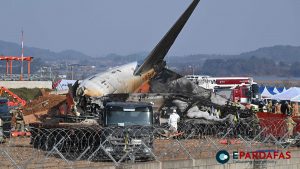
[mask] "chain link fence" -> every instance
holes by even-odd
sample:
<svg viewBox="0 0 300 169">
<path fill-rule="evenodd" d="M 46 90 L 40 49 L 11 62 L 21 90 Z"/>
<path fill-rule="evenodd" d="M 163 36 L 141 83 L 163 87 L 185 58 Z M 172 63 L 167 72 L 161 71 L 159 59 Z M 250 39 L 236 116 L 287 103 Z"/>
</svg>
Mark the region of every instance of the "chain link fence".
<svg viewBox="0 0 300 169">
<path fill-rule="evenodd" d="M 233 123 L 211 123 L 197 119 L 192 120 L 188 122 L 179 124 L 178 133 L 168 133 L 168 126 L 144 127 L 133 126 L 129 127 L 114 127 L 104 128 L 93 126 L 71 125 L 63 128 L 43 127 L 30 127 L 31 136 L 17 137 L 6 138 L 6 141 L 0 145 L 0 168 L 15 168 L 19 169 L 32 168 L 87 168 L 124 167 L 146 162 L 153 161 L 161 162 L 168 161 L 191 160 L 207 158 L 215 158 L 216 152 L 220 150 L 224 149 L 230 152 L 238 150 L 251 151 L 271 149 L 274 150 L 297 150 L 299 145 L 300 134 L 298 129 L 300 124 L 298 124 L 291 129 L 285 120 L 272 119 L 267 120 L 261 119 L 257 120 L 251 119 L 242 119 Z"/>
</svg>

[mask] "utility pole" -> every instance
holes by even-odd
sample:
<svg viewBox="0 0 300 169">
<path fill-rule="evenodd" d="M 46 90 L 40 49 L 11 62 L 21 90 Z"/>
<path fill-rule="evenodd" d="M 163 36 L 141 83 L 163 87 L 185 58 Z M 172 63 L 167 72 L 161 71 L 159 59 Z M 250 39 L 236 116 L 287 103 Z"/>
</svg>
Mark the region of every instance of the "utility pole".
<svg viewBox="0 0 300 169">
<path fill-rule="evenodd" d="M 73 80 L 73 65 L 71 65 L 71 80 Z"/>
<path fill-rule="evenodd" d="M 22 51 L 21 56 L 21 69 L 20 80 L 23 81 L 23 61 L 24 57 L 23 59 L 24 55 L 24 48 L 23 39 L 24 41 L 23 36 L 23 30 L 22 28 L 21 35 L 22 35 L 21 38 L 21 47 Z"/>
<path fill-rule="evenodd" d="M 192 71 L 192 75 L 194 75 L 194 66 L 193 65 L 189 65 L 189 69 L 190 67 Z"/>
<path fill-rule="evenodd" d="M 52 80 L 52 70 L 51 65 L 49 69 L 50 71 L 50 80 Z"/>
</svg>

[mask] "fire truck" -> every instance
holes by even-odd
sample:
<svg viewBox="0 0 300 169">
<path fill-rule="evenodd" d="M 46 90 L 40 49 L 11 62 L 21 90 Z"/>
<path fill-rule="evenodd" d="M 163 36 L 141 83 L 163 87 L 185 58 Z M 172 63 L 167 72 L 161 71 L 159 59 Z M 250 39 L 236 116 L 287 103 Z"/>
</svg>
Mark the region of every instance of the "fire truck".
<svg viewBox="0 0 300 169">
<path fill-rule="evenodd" d="M 213 90 L 211 91 L 217 93 L 234 102 L 240 102 L 241 104 L 245 104 L 250 103 L 254 100 L 260 99 L 259 87 L 257 83 L 253 81 L 253 77 L 212 77 L 208 76 L 192 75 L 187 75 L 186 78 L 192 81 L 198 85 L 206 89 Z"/>
</svg>

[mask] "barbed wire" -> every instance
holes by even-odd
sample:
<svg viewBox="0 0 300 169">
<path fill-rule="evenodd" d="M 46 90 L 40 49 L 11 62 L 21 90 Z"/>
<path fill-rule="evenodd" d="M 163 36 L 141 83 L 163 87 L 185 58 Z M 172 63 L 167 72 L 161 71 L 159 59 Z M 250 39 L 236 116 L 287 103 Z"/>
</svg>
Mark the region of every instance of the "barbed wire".
<svg viewBox="0 0 300 169">
<path fill-rule="evenodd" d="M 129 163 L 135 163 L 154 160 L 159 161 L 189 159 L 199 159 L 203 158 L 214 157 L 216 152 L 222 149 L 233 151 L 241 148 L 250 151 L 269 148 L 273 149 L 284 150 L 294 149 L 300 145 L 300 134 L 297 130 L 300 124 L 297 124 L 291 134 L 291 129 L 289 129 L 286 121 L 281 119 L 256 119 L 247 118 L 229 122 L 220 122 L 204 121 L 197 119 L 191 119 L 190 121 L 178 124 L 178 133 L 170 133 L 168 125 L 154 126 L 127 126 L 121 127 L 117 126 L 111 127 L 72 125 L 62 128 L 30 127 L 31 136 L 27 137 L 13 137 L 7 138 L 5 143 L 0 144 L 0 165 L 4 167 L 25 168 L 54 167 L 59 165 L 60 168 L 76 168 L 79 166 L 85 167 L 109 165 L 113 165 L 118 166 Z"/>
</svg>

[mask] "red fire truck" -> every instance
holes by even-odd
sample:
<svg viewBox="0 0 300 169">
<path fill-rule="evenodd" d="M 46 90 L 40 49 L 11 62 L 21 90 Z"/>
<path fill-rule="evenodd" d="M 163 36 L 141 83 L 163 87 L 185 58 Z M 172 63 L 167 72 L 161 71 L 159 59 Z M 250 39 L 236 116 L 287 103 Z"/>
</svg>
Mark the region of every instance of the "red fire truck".
<svg viewBox="0 0 300 169">
<path fill-rule="evenodd" d="M 229 99 L 234 102 L 239 102 L 243 104 L 251 103 L 252 100 L 256 99 L 260 99 L 259 87 L 256 82 L 254 82 L 252 77 L 212 77 L 208 76 L 192 75 L 187 75 L 186 78 L 189 79 L 198 85 L 204 88 L 212 90 L 212 91 L 221 95 Z"/>
</svg>

